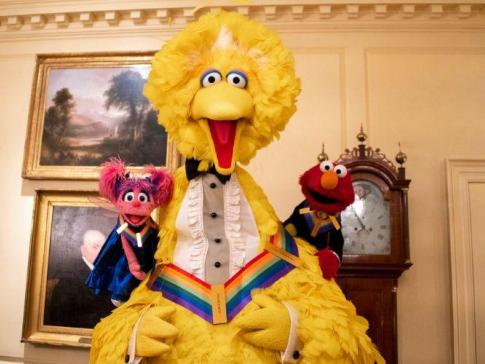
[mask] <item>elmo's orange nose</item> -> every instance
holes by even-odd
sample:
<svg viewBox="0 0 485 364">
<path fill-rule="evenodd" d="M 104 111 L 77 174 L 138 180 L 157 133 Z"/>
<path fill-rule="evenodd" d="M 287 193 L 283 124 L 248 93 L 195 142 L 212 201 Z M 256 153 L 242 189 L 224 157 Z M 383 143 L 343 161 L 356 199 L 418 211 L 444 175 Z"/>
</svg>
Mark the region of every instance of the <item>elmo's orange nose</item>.
<svg viewBox="0 0 485 364">
<path fill-rule="evenodd" d="M 329 172 L 324 172 L 321 178 L 320 185 L 321 183 L 322 188 L 328 190 L 332 190 L 336 188 L 338 184 L 338 178 L 337 174 L 333 171 L 327 171 Z"/>
</svg>

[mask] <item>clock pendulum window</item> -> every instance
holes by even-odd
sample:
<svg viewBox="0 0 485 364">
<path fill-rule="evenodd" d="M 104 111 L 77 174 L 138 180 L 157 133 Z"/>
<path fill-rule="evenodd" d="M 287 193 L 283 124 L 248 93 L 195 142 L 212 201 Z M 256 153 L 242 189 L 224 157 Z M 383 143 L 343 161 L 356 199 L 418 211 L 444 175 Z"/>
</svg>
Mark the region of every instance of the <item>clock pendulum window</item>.
<svg viewBox="0 0 485 364">
<path fill-rule="evenodd" d="M 337 277 L 337 281 L 346 295 L 355 305 L 359 313 L 369 320 L 369 334 L 380 350 L 388 364 L 397 363 L 397 304 L 396 295 L 399 276 L 412 265 L 409 258 L 408 202 L 407 196 L 410 180 L 406 178 L 404 164 L 407 158 L 400 150 L 395 159 L 400 166 L 396 167 L 379 148 L 375 149 L 365 144 L 367 137 L 362 128 L 356 138 L 360 144 L 351 150 L 347 149 L 335 163 L 345 165 L 351 174 L 355 195 L 355 202 L 341 213 L 342 234 L 344 238 L 343 261 Z"/>
</svg>

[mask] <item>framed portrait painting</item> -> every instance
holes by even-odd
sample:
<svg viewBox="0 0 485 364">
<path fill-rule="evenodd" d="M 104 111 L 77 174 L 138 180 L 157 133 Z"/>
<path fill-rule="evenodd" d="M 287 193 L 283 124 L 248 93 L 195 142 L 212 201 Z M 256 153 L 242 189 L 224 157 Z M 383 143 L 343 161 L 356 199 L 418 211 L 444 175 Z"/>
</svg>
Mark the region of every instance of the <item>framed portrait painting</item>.
<svg viewBox="0 0 485 364">
<path fill-rule="evenodd" d="M 147 164 L 175 168 L 178 162 L 178 156 L 164 129 L 157 121 L 157 114 L 143 95 L 143 88 L 150 70 L 150 64 L 153 52 L 146 53 L 59 55 L 38 55 L 37 60 L 36 73 L 33 87 L 24 158 L 23 177 L 33 179 L 96 179 L 102 163 L 112 157 L 119 157 L 135 169 Z"/>
<path fill-rule="evenodd" d="M 84 283 L 91 270 L 96 257 L 116 223 L 117 213 L 94 203 L 97 192 L 73 191 L 55 191 L 39 190 L 36 197 L 32 235 L 24 320 L 22 339 L 27 342 L 60 345 L 65 345 L 86 347 L 90 345 L 92 330 L 99 320 L 108 315 L 115 307 L 111 302 L 109 295 L 96 294 Z M 153 216 L 156 222 L 158 216 Z"/>
</svg>

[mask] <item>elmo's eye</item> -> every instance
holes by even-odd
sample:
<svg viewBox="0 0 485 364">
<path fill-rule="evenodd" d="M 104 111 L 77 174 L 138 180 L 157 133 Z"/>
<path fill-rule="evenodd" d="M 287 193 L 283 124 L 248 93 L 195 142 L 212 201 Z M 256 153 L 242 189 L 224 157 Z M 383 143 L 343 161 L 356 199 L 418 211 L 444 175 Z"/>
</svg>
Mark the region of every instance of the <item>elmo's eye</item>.
<svg viewBox="0 0 485 364">
<path fill-rule="evenodd" d="M 334 170 L 338 177 L 342 178 L 346 176 L 348 172 L 346 167 L 342 165 L 338 165 L 336 166 L 335 166 Z"/>
<path fill-rule="evenodd" d="M 320 169 L 322 172 L 326 172 L 332 170 L 333 168 L 334 167 L 332 162 L 328 161 L 322 161 L 320 165 Z"/>
<path fill-rule="evenodd" d="M 201 76 L 200 81 L 202 87 L 206 87 L 211 86 L 221 81 L 222 77 L 220 73 L 216 70 L 211 69 L 207 71 Z"/>
<path fill-rule="evenodd" d="M 227 74 L 226 79 L 227 77 L 227 82 L 232 85 L 239 88 L 246 88 L 247 84 L 247 77 L 243 72 L 239 71 L 232 71 Z"/>
<path fill-rule="evenodd" d="M 123 200 L 126 202 L 132 202 L 134 200 L 135 196 L 133 191 L 129 191 L 131 192 L 128 192 L 124 195 Z"/>
<path fill-rule="evenodd" d="M 148 201 L 148 197 L 146 193 L 142 192 L 140 192 L 138 196 L 138 200 L 143 203 L 143 202 L 147 202 Z"/>
</svg>

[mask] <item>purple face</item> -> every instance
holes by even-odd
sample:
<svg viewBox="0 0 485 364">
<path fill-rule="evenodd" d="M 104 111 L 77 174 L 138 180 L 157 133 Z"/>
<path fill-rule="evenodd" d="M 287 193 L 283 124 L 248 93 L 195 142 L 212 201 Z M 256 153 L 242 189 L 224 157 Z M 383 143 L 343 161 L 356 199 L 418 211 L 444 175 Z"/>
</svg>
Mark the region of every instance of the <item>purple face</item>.
<svg viewBox="0 0 485 364">
<path fill-rule="evenodd" d="M 122 184 L 116 203 L 116 207 L 120 209 L 124 219 L 132 226 L 140 226 L 145 223 L 156 205 L 151 191 L 152 187 L 148 181 L 140 180 L 129 180 Z"/>
</svg>

